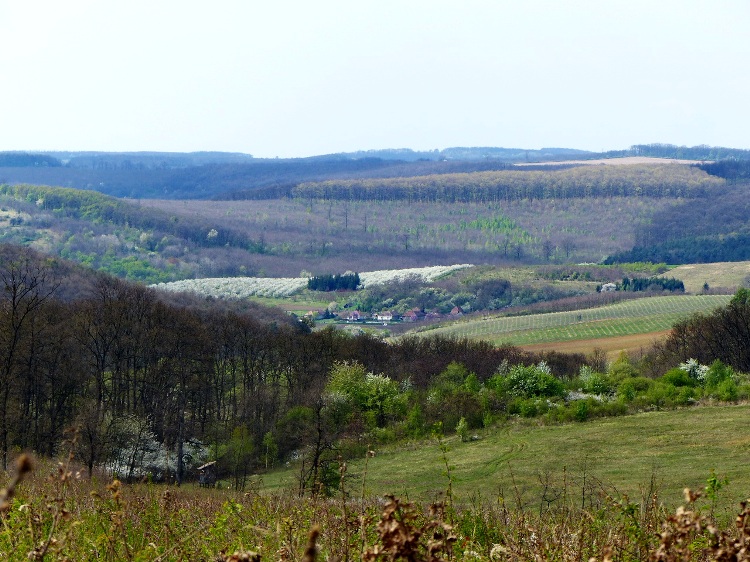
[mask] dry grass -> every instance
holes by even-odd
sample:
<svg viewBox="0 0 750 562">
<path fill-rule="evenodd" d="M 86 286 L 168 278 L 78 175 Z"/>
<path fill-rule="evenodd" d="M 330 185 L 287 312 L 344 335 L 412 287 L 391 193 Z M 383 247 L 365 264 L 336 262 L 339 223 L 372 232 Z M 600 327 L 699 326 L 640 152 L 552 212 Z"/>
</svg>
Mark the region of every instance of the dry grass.
<svg viewBox="0 0 750 562">
<path fill-rule="evenodd" d="M 631 355 L 651 348 L 655 342 L 659 341 L 669 334 L 669 330 L 665 330 L 648 333 L 606 338 L 597 338 L 585 340 L 581 340 L 523 345 L 522 349 L 533 352 L 554 351 L 565 353 L 581 353 L 589 355 L 596 349 L 600 349 L 605 352 L 609 360 L 615 360 L 623 351 Z"/>
<path fill-rule="evenodd" d="M 697 293 L 703 291 L 704 283 L 708 283 L 710 289 L 727 289 L 734 291 L 743 285 L 750 276 L 750 260 L 740 262 L 723 262 L 679 265 L 661 276 L 664 277 L 673 277 L 684 281 L 686 292 Z"/>
<path fill-rule="evenodd" d="M 505 561 L 548 560 L 747 560 L 750 541 L 750 511 L 743 502 L 736 520 L 727 525 L 716 521 L 707 503 L 698 501 L 699 494 L 687 492 L 685 506 L 674 512 L 665 508 L 653 480 L 635 497 L 608 492 L 593 478 L 586 489 L 572 479 L 555 489 L 548 488 L 537 503 L 524 503 L 519 488 L 510 488 L 508 496 L 454 507 L 451 496 L 427 505 L 388 496 L 383 500 L 349 497 L 343 468 L 341 498 L 297 498 L 287 495 L 234 494 L 223 491 L 138 484 L 127 486 L 115 481 L 106 486 L 78 479 L 74 471 L 58 470 L 46 479 L 38 472 L 51 468 L 44 464 L 18 487 L 15 498 L 0 519 L 0 557 L 5 560 L 57 560 L 261 562 L 265 560 L 314 562 L 318 560 L 381 562 Z"/>
</svg>

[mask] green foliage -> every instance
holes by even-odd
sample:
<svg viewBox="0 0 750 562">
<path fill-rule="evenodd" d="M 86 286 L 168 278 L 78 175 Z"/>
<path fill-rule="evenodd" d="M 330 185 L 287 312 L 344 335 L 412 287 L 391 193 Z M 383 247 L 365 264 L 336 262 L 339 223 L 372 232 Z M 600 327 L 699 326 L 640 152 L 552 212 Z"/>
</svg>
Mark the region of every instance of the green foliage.
<svg viewBox="0 0 750 562">
<path fill-rule="evenodd" d="M 389 419 L 401 418 L 406 412 L 406 397 L 402 394 L 397 382 L 383 375 L 370 373 L 358 362 L 336 362 L 331 369 L 326 387 L 326 393 L 330 396 L 341 396 L 358 411 L 362 414 L 370 427 L 384 427 Z"/>
<path fill-rule="evenodd" d="M 717 359 L 710 366 L 706 373 L 704 382 L 707 389 L 712 389 L 725 380 L 730 379 L 734 376 L 734 370 L 729 366 L 724 364 L 721 360 Z"/>
<path fill-rule="evenodd" d="M 345 290 L 352 291 L 357 290 L 360 284 L 360 278 L 358 273 L 347 273 L 343 274 L 330 274 L 315 276 L 308 279 L 307 288 L 311 290 L 328 292 L 340 290 Z"/>
<path fill-rule="evenodd" d="M 273 468 L 274 465 L 278 456 L 278 445 L 274 437 L 273 433 L 270 431 L 264 435 L 262 443 L 265 466 L 266 469 Z"/>
<path fill-rule="evenodd" d="M 678 367 L 670 370 L 662 376 L 662 380 L 667 383 L 677 387 L 692 387 L 697 385 L 697 381 L 690 376 L 690 374 L 683 369 Z"/>
<path fill-rule="evenodd" d="M 634 278 L 624 277 L 618 287 L 619 290 L 636 292 L 641 291 L 658 291 L 681 292 L 685 292 L 684 283 L 680 280 L 673 278 L 654 277 L 648 278 Z"/>
<path fill-rule="evenodd" d="M 524 398 L 541 397 L 559 397 L 565 395 L 565 389 L 563 383 L 552 375 L 544 364 L 526 366 L 518 365 L 511 367 L 510 372 L 501 384 L 502 389 L 510 395 Z"/>
<path fill-rule="evenodd" d="M 719 383 L 711 390 L 707 389 L 707 393 L 714 396 L 722 401 L 736 401 L 739 395 L 738 386 L 732 379 L 725 379 Z"/>
<path fill-rule="evenodd" d="M 469 442 L 469 426 L 465 418 L 461 417 L 455 429 L 457 434 L 460 438 L 462 442 Z"/>
<path fill-rule="evenodd" d="M 231 438 L 227 445 L 225 453 L 225 463 L 229 471 L 234 475 L 233 482 L 234 489 L 239 491 L 244 490 L 249 472 L 249 466 L 251 462 L 254 448 L 253 440 L 247 426 L 243 425 L 234 428 Z"/>
<path fill-rule="evenodd" d="M 617 360 L 613 362 L 610 366 L 608 373 L 610 377 L 613 381 L 621 381 L 628 378 L 638 377 L 639 373 L 636 367 L 632 365 L 631 361 L 625 352 L 621 352 Z"/>
<path fill-rule="evenodd" d="M 423 410 L 419 403 L 415 403 L 408 411 L 406 416 L 405 425 L 406 435 L 415 438 L 423 437 L 426 433 L 426 425 Z"/>
</svg>

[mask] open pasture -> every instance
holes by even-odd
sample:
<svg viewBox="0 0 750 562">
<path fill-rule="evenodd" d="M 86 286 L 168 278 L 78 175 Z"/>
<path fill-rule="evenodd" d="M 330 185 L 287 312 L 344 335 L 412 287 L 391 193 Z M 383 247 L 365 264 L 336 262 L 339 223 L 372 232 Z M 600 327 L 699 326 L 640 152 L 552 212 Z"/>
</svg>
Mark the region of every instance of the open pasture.
<svg viewBox="0 0 750 562">
<path fill-rule="evenodd" d="M 668 330 L 676 321 L 698 312 L 708 312 L 727 303 L 731 297 L 727 295 L 681 295 L 650 297 L 621 302 L 606 306 L 581 310 L 512 317 L 473 318 L 430 330 L 423 333 L 455 336 L 461 338 L 479 339 L 497 343 L 508 343 L 516 345 L 523 345 L 617 337 Z"/>
<path fill-rule="evenodd" d="M 677 266 L 661 276 L 678 278 L 684 282 L 685 288 L 688 292 L 697 293 L 702 291 L 705 283 L 708 283 L 710 289 L 729 289 L 734 291 L 743 286 L 750 277 L 750 261 L 742 261 L 740 262 L 725 262 L 690 264 Z"/>
<path fill-rule="evenodd" d="M 587 493 L 602 489 L 610 493 L 627 494 L 636 501 L 652 476 L 668 506 L 680 505 L 683 487 L 702 490 L 712 469 L 720 477 L 728 477 L 729 483 L 719 494 L 720 504 L 732 508 L 750 495 L 750 473 L 745 468 L 750 458 L 750 405 L 693 407 L 672 411 L 653 411 L 634 415 L 552 426 L 529 425 L 520 421 L 478 432 L 477 440 L 463 443 L 455 436 L 444 441 L 448 448 L 445 458 L 437 441 L 376 450 L 376 455 L 368 460 L 365 476 L 365 460 L 349 461 L 348 475 L 357 480 L 356 489 L 362 489 L 362 478 L 366 478 L 364 488 L 369 494 L 381 495 L 391 493 L 414 499 L 433 500 L 449 487 L 445 461 L 450 465 L 453 492 L 461 503 L 480 498 L 485 501 L 495 501 L 501 496 L 512 505 L 518 494 L 527 504 L 539 506 L 546 480 L 548 497 L 562 491 L 567 478 L 569 494 L 575 488 L 580 499 L 584 479 L 588 479 Z M 264 485 L 268 490 L 294 486 L 296 471 L 292 469 L 264 475 Z"/>
</svg>

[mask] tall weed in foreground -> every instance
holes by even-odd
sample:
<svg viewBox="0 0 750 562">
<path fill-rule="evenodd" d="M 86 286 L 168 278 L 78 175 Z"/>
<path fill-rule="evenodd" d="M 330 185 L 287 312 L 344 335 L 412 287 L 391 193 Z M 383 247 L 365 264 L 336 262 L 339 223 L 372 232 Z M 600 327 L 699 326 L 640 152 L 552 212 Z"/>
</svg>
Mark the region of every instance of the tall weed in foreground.
<svg viewBox="0 0 750 562">
<path fill-rule="evenodd" d="M 744 503 L 733 525 L 719 525 L 712 516 L 710 492 L 719 490 L 708 481 L 706 506 L 699 505 L 698 494 L 686 492 L 686 505 L 671 514 L 661 504 L 654 479 L 636 501 L 619 495 L 596 481 L 586 476 L 585 503 L 581 502 L 583 480 L 564 472 L 561 478 L 542 473 L 543 497 L 527 497 L 516 487 L 489 502 L 476 497 L 466 501 L 449 493 L 449 500 L 425 506 L 390 495 L 384 498 L 366 497 L 364 477 L 360 497 L 350 498 L 347 465 L 340 463 L 340 497 L 299 499 L 293 491 L 275 495 L 147 484 L 105 483 L 83 479 L 67 459 L 58 464 L 42 460 L 34 470 L 29 456 L 21 456 L 4 490 L 0 491 L 0 560 L 217 561 L 354 561 L 374 562 L 404 560 L 411 562 L 565 560 L 625 561 L 638 560 L 750 560 L 750 507 Z"/>
</svg>

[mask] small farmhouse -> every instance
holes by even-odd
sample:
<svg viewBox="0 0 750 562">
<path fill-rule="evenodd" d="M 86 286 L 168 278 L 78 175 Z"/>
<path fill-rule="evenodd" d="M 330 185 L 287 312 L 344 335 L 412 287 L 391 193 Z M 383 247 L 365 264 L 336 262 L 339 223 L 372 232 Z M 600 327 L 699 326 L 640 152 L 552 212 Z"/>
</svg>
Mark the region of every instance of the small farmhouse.
<svg viewBox="0 0 750 562">
<path fill-rule="evenodd" d="M 419 317 L 414 310 L 410 310 L 405 313 L 404 313 L 402 318 L 404 322 L 415 322 L 419 320 Z"/>
<path fill-rule="evenodd" d="M 383 311 L 381 312 L 377 312 L 373 314 L 374 319 L 378 321 L 389 322 L 387 321 L 392 321 L 394 317 L 393 313 L 389 311 Z"/>
<path fill-rule="evenodd" d="M 349 322 L 358 322 L 362 320 L 363 320 L 363 316 L 361 312 L 357 310 L 346 312 L 343 319 Z"/>
</svg>

